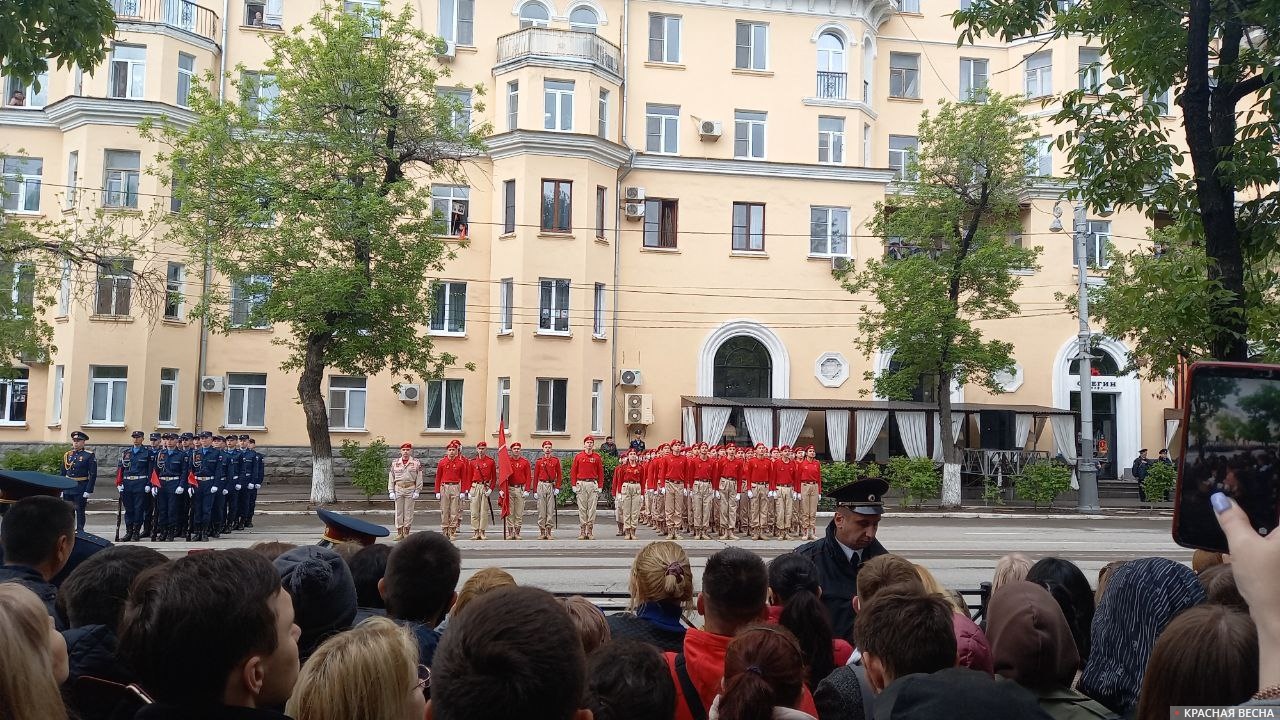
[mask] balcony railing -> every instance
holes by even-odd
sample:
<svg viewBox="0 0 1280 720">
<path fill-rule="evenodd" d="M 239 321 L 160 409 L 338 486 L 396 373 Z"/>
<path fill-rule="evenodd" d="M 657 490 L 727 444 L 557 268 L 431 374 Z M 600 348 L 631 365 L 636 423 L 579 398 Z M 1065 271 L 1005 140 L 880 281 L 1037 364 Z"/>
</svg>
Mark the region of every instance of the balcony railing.
<svg viewBox="0 0 1280 720">
<path fill-rule="evenodd" d="M 843 100 L 847 98 L 847 72 L 817 71 L 817 85 L 816 94 L 818 98 Z"/>
<path fill-rule="evenodd" d="M 110 0 L 113 9 L 118 20 L 162 25 L 189 32 L 209 40 L 216 42 L 218 30 L 218 16 L 213 11 L 186 0 Z"/>
<path fill-rule="evenodd" d="M 545 28 L 531 27 L 499 37 L 497 43 L 497 61 L 499 65 L 529 57 L 537 57 L 588 62 L 616 75 L 620 70 L 620 51 L 618 47 L 590 32 L 572 31 Z"/>
</svg>

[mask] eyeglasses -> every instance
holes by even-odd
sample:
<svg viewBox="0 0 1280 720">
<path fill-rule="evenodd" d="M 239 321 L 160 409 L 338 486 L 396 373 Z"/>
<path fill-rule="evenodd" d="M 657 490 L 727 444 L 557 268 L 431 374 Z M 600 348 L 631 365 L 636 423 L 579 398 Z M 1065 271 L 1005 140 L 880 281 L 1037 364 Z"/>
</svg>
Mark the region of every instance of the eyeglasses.
<svg viewBox="0 0 1280 720">
<path fill-rule="evenodd" d="M 417 667 L 418 682 L 415 686 L 415 690 L 421 690 L 426 698 L 430 699 L 430 686 L 431 674 L 430 669 L 424 665 L 420 664 Z"/>
</svg>

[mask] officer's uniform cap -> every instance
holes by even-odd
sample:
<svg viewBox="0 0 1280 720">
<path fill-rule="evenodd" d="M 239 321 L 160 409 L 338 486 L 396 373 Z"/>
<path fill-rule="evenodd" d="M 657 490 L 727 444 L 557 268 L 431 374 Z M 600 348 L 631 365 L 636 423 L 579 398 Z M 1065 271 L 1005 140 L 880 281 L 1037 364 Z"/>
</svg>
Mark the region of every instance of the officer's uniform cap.
<svg viewBox="0 0 1280 720">
<path fill-rule="evenodd" d="M 837 507 L 846 508 L 858 514 L 871 515 L 881 515 L 884 511 L 884 496 L 890 485 L 884 480 L 876 478 L 863 478 L 832 490 L 829 494 L 836 503 Z"/>
<path fill-rule="evenodd" d="M 385 537 L 389 535 L 389 530 L 383 526 L 377 525 L 355 517 L 320 508 L 316 512 L 325 525 L 325 531 L 319 544 L 325 546 L 341 542 L 355 542 L 365 546 L 374 544 L 379 537 Z"/>
</svg>

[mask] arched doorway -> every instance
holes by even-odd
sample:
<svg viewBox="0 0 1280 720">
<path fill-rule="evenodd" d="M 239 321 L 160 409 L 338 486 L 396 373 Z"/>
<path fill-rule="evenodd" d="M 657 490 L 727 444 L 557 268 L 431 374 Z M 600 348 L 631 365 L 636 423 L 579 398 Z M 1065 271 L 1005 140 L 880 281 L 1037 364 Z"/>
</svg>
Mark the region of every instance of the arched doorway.
<svg viewBox="0 0 1280 720">
<path fill-rule="evenodd" d="M 1129 351 L 1122 342 L 1103 336 L 1097 338 L 1092 352 L 1091 373 L 1094 443 L 1105 439 L 1106 457 L 1099 456 L 1098 476 L 1102 479 L 1116 479 L 1122 475 L 1141 447 L 1142 414 L 1140 380 L 1133 374 L 1120 375 L 1120 371 L 1129 361 Z M 1053 380 L 1053 407 L 1079 411 L 1078 340 L 1073 337 L 1063 343 L 1055 358 Z M 1076 415 L 1076 448 L 1080 448 L 1080 418 Z"/>
<path fill-rule="evenodd" d="M 740 335 L 725 341 L 716 351 L 713 367 L 713 393 L 715 397 L 736 398 L 772 398 L 772 363 L 769 351 L 760 341 L 750 336 Z"/>
</svg>

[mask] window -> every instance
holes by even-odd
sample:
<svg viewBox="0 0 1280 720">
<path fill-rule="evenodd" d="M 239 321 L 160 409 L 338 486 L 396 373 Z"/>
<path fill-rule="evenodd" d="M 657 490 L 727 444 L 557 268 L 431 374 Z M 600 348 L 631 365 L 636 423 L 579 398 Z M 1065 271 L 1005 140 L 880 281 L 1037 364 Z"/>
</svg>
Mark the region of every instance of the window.
<svg viewBox="0 0 1280 720">
<path fill-rule="evenodd" d="M 380 37 L 380 24 L 381 4 L 380 0 L 345 0 L 343 5 L 345 14 L 358 16 L 365 20 L 368 27 L 365 33 L 365 37 Z"/>
<path fill-rule="evenodd" d="M 63 317 L 69 314 L 72 289 L 72 264 L 70 259 L 63 259 L 61 263 L 61 269 L 59 286 L 57 315 Z"/>
<path fill-rule="evenodd" d="M 500 311 L 499 332 L 500 334 L 512 332 L 513 326 L 514 284 L 513 278 L 503 278 L 500 282 Z"/>
<path fill-rule="evenodd" d="M 752 203 L 734 202 L 732 209 L 732 241 L 731 250 L 736 251 L 754 251 L 759 252 L 764 250 L 764 223 L 765 205 L 760 203 Z"/>
<path fill-rule="evenodd" d="M 767 35 L 768 25 L 761 23 L 736 21 L 736 30 L 735 68 L 761 71 L 766 70 L 767 62 Z"/>
<path fill-rule="evenodd" d="M 960 0 L 960 10 L 967 11 L 971 9 L 972 5 L 972 0 Z"/>
<path fill-rule="evenodd" d="M 765 154 L 765 131 L 766 113 L 750 111 L 735 111 L 735 133 L 734 154 L 735 158 L 752 159 L 763 159 Z"/>
<path fill-rule="evenodd" d="M 160 389 L 157 425 L 172 427 L 176 426 L 176 413 L 178 398 L 178 369 L 172 368 L 162 368 L 160 375 Z"/>
<path fill-rule="evenodd" d="M 437 98 L 444 102 L 449 111 L 450 125 L 458 134 L 465 134 L 470 131 L 471 124 L 472 102 L 472 91 L 465 89 L 453 88 L 443 89 L 437 89 Z"/>
<path fill-rule="evenodd" d="M 265 428 L 266 389 L 267 375 L 252 373 L 229 373 L 227 377 L 226 410 L 225 426 L 240 428 Z"/>
<path fill-rule="evenodd" d="M 597 135 L 602 138 L 608 139 L 609 98 L 610 94 L 608 90 L 603 88 L 599 90 L 598 103 L 598 122 Z"/>
<path fill-rule="evenodd" d="M 1034 155 L 1029 158 L 1027 171 L 1028 175 L 1047 177 L 1052 176 L 1052 137 L 1044 136 L 1031 141 Z"/>
<path fill-rule="evenodd" d="M 849 209 L 845 208 L 813 206 L 811 210 L 810 235 L 810 254 L 818 256 L 838 256 L 847 257 L 849 253 L 848 239 L 849 229 Z"/>
<path fill-rule="evenodd" d="M 458 431 L 462 429 L 463 407 L 463 379 L 443 379 L 427 381 L 426 429 L 438 431 Z"/>
<path fill-rule="evenodd" d="M 3 179 L 2 197 L 0 197 L 0 207 L 7 211 L 18 212 L 39 212 L 43 167 L 43 159 L 15 156 L 5 156 L 0 161 L 0 173 Z"/>
<path fill-rule="evenodd" d="M 678 152 L 678 123 L 680 111 L 679 106 L 673 105 L 653 104 L 646 104 L 646 152 L 674 154 Z"/>
<path fill-rule="evenodd" d="M 986 103 L 988 96 L 989 74 L 987 59 L 960 58 L 960 99 L 965 102 Z"/>
<path fill-rule="evenodd" d="M 564 279 L 541 278 L 540 283 L 539 318 L 539 333 L 569 333 L 569 298 L 570 280 Z"/>
<path fill-rule="evenodd" d="M 590 427 L 592 433 L 597 434 L 602 433 L 602 400 L 603 380 L 592 380 L 591 393 L 591 420 Z"/>
<path fill-rule="evenodd" d="M 230 323 L 232 327 L 243 328 L 265 329 L 271 326 L 269 319 L 264 316 L 264 306 L 270 294 L 272 280 L 269 275 L 253 275 L 241 280 L 233 282 L 231 288 L 231 304 Z"/>
<path fill-rule="evenodd" d="M 242 85 L 240 89 L 245 110 L 260 121 L 268 120 L 272 116 L 275 101 L 278 95 L 274 74 L 249 71 L 243 71 L 242 76 Z"/>
<path fill-rule="evenodd" d="M 329 427 L 334 429 L 355 430 L 363 430 L 366 426 L 366 403 L 367 397 L 366 378 L 362 377 L 332 376 L 330 380 L 328 399 Z"/>
<path fill-rule="evenodd" d="M 25 424 L 27 411 L 29 369 L 17 369 L 15 377 L 0 377 L 0 425 Z"/>
<path fill-rule="evenodd" d="M 569 15 L 570 28 L 574 31 L 595 33 L 599 25 L 599 19 L 595 10 L 588 6 L 579 6 L 571 11 Z"/>
<path fill-rule="evenodd" d="M 184 297 L 184 282 L 185 268 L 184 264 L 172 261 L 167 263 L 166 280 L 166 296 L 164 308 L 164 319 L 177 320 L 181 319 L 181 313 Z"/>
<path fill-rule="evenodd" d="M 503 185 L 503 234 L 515 233 L 516 229 L 516 180 L 504 180 Z"/>
<path fill-rule="evenodd" d="M 1101 50 L 1093 48 L 1080 47 L 1078 51 L 1078 61 L 1079 89 L 1092 94 L 1096 94 L 1100 92 L 1102 84 Z"/>
<path fill-rule="evenodd" d="M 511 427 L 510 418 L 511 396 L 511 384 L 510 377 L 499 377 L 497 380 L 497 414 L 501 424 L 510 432 Z"/>
<path fill-rule="evenodd" d="M 90 366 L 90 396 L 88 424 L 123 424 L 124 420 L 127 389 L 127 367 L 111 366 Z"/>
<path fill-rule="evenodd" d="M 78 200 L 78 151 L 71 151 L 68 155 L 66 187 L 65 206 L 68 209 L 74 208 Z"/>
<path fill-rule="evenodd" d="M 889 92 L 890 97 L 899 98 L 918 99 L 920 95 L 919 80 L 919 66 L 920 56 L 916 54 L 890 52 L 890 61 Z"/>
<path fill-rule="evenodd" d="M 521 7 L 519 12 L 520 26 L 521 29 L 532 27 L 549 27 L 550 14 L 546 6 L 536 0 L 530 0 Z"/>
<path fill-rule="evenodd" d="M 541 231 L 570 233 L 572 229 L 571 221 L 572 182 L 565 180 L 551 180 L 543 179 L 542 187 Z"/>
<path fill-rule="evenodd" d="M 845 132 L 845 119 L 840 117 L 829 117 L 821 116 L 819 120 L 818 149 L 818 159 L 819 163 L 842 164 L 844 160 Z"/>
<path fill-rule="evenodd" d="M 905 13 L 919 14 L 921 12 L 920 5 L 920 0 L 901 0 L 900 5 L 900 12 Z"/>
<path fill-rule="evenodd" d="M 130 303 L 133 263 L 133 259 L 121 258 L 111 258 L 103 261 L 98 267 L 95 303 L 95 314 L 109 316 L 128 316 L 130 312 Z"/>
<path fill-rule="evenodd" d="M 1092 268 L 1105 268 L 1110 265 L 1109 256 L 1109 249 L 1111 238 L 1110 221 L 1088 220 L 1085 246 L 1088 266 Z M 1078 267 L 1079 261 L 1077 257 L 1072 264 Z"/>
<path fill-rule="evenodd" d="M 25 84 L 12 77 L 7 78 L 4 100 L 4 105 L 10 107 L 17 107 L 29 109 L 42 109 L 47 103 L 48 71 L 38 73 L 33 83 Z"/>
<path fill-rule="evenodd" d="M 918 139 L 914 136 L 889 135 L 889 167 L 896 171 L 896 177 L 901 180 L 917 180 L 918 174 L 910 167 L 918 147 Z"/>
<path fill-rule="evenodd" d="M 604 186 L 597 186 L 596 191 L 596 210 L 595 227 L 596 237 L 601 239 L 605 238 L 607 199 L 607 188 Z"/>
<path fill-rule="evenodd" d="M 544 80 L 544 129 L 551 130 L 571 131 L 573 127 L 573 109 L 574 81 L 556 80 Z"/>
<path fill-rule="evenodd" d="M 605 333 L 605 285 L 602 283 L 595 283 L 593 297 L 594 301 L 593 314 L 593 327 L 592 332 L 595 337 L 604 337 Z"/>
<path fill-rule="evenodd" d="M 869 105 L 872 103 L 873 93 L 873 87 L 875 76 L 875 64 L 876 52 L 873 40 L 868 36 L 864 36 L 862 65 L 863 77 L 863 102 Z"/>
<path fill-rule="evenodd" d="M 179 193 L 179 186 L 180 176 L 186 169 L 186 162 L 181 160 L 177 163 L 179 167 L 174 169 L 170 178 L 170 204 L 169 211 L 173 213 L 177 213 L 181 211 L 182 205 L 182 199 Z"/>
<path fill-rule="evenodd" d="M 444 40 L 453 42 L 457 45 L 469 46 L 474 44 L 474 0 L 441 0 L 439 8 L 439 33 Z"/>
<path fill-rule="evenodd" d="M 1042 97 L 1052 94 L 1052 51 L 1045 51 L 1028 56 L 1025 61 L 1024 80 L 1024 88 L 1026 96 L 1030 98 Z"/>
<path fill-rule="evenodd" d="M 104 205 L 108 207 L 126 208 L 137 208 L 140 173 L 140 153 L 136 151 L 114 150 L 106 150 L 104 154 L 105 175 L 104 186 L 105 192 Z"/>
<path fill-rule="evenodd" d="M 872 163 L 872 135 L 870 123 L 864 123 L 863 130 L 862 151 L 863 167 L 870 167 Z"/>
<path fill-rule="evenodd" d="M 566 432 L 567 398 L 567 379 L 537 378 L 536 432 L 545 433 L 561 433 Z"/>
<path fill-rule="evenodd" d="M 62 417 L 65 370 L 65 365 L 56 365 L 54 368 L 53 383 L 54 387 L 51 400 L 52 404 L 50 416 L 50 425 L 61 425 Z"/>
<path fill-rule="evenodd" d="M 190 103 L 190 94 L 195 75 L 195 56 L 180 52 L 178 56 L 178 72 L 176 104 L 182 107 L 188 107 Z"/>
<path fill-rule="evenodd" d="M 649 62 L 666 63 L 680 63 L 681 16 L 653 13 L 649 13 L 649 47 L 648 58 Z"/>
<path fill-rule="evenodd" d="M 519 93 L 519 85 L 518 81 L 510 81 L 507 85 L 507 123 L 509 132 L 518 129 Z"/>
<path fill-rule="evenodd" d="M 16 263 L 5 263 L 0 269 L 0 316 L 7 318 L 29 317 L 35 306 L 35 266 L 28 262 L 18 262 Z"/>
<path fill-rule="evenodd" d="M 282 11 L 283 5 L 283 0 L 246 0 L 245 7 L 245 16 L 244 25 L 258 27 L 281 28 L 283 23 Z"/>
<path fill-rule="evenodd" d="M 463 237 L 467 235 L 469 212 L 469 187 L 465 186 L 432 184 L 431 189 L 432 214 L 442 219 L 446 223 L 447 235 L 455 237 Z"/>
<path fill-rule="evenodd" d="M 1158 107 L 1159 114 L 1163 116 L 1170 115 L 1170 100 L 1171 94 L 1168 88 L 1161 91 L 1148 91 L 1144 92 L 1144 103 Z"/>
<path fill-rule="evenodd" d="M 847 90 L 846 56 L 844 39 L 836 33 L 828 31 L 821 34 L 818 39 L 817 74 L 817 94 L 818 98 L 845 99 Z"/>
<path fill-rule="evenodd" d="M 145 46 L 115 44 L 113 47 L 110 66 L 109 97 L 120 99 L 143 99 L 145 84 Z"/>
<path fill-rule="evenodd" d="M 444 281 L 442 282 L 433 282 L 432 309 L 430 324 L 431 334 L 447 334 L 460 335 L 465 333 L 466 294 L 468 285 L 464 282 Z"/>
<path fill-rule="evenodd" d="M 643 234 L 643 246 L 647 248 L 658 248 L 673 249 L 677 247 L 677 201 L 672 199 L 648 198 L 645 202 L 645 212 Z"/>
</svg>

